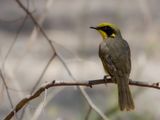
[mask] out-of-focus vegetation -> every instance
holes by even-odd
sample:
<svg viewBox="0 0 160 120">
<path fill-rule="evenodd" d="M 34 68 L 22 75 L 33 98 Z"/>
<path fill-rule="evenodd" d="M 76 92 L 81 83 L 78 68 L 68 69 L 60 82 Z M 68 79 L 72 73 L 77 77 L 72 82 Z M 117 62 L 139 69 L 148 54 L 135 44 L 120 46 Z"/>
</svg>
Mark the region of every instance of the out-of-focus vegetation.
<svg viewBox="0 0 160 120">
<path fill-rule="evenodd" d="M 143 0 L 74 0 L 22 0 L 23 4 L 28 8 L 39 22 L 50 39 L 57 42 L 55 46 L 58 52 L 63 58 L 69 68 L 76 79 L 81 80 L 88 80 L 100 78 L 103 78 L 104 74 L 103 68 L 101 62 L 98 57 L 98 48 L 101 38 L 99 34 L 88 27 L 94 26 L 102 22 L 107 21 L 116 24 L 120 27 L 123 36 L 128 42 L 131 48 L 132 58 L 132 68 L 131 79 L 136 80 L 150 82 L 156 82 L 160 81 L 159 75 L 160 73 L 160 47 L 159 43 L 160 23 L 160 17 L 159 10 L 160 0 L 154 0 L 151 1 Z M 5 73 L 5 77 L 12 100 L 14 105 L 24 97 L 30 93 L 32 89 L 52 54 L 52 52 L 49 45 L 41 34 L 38 34 L 31 19 L 27 16 L 23 27 L 21 27 L 24 19 L 26 14 L 17 4 L 14 0 L 0 0 L 0 55 L 1 67 Z M 123 112 L 119 111 L 117 99 L 117 89 L 115 85 L 103 85 L 97 86 L 91 89 L 86 89 L 87 93 L 99 109 L 100 108 L 110 120 L 159 120 L 160 108 L 160 92 L 157 90 L 137 87 L 133 86 L 131 87 L 134 98 L 136 109 L 132 112 Z M 38 120 L 46 119 L 47 120 L 84 120 L 89 108 L 89 106 L 79 90 L 73 87 L 69 87 L 67 88 L 52 88 L 47 91 L 46 105 L 37 117 Z M 55 59 L 49 67 L 42 80 L 39 86 L 49 81 L 56 80 L 66 81 L 71 80 L 64 67 L 58 59 Z M 0 119 L 2 119 L 11 109 L 3 83 L 1 80 L 0 89 Z M 43 103 L 44 95 L 40 95 L 42 96 L 30 102 L 24 115 L 23 120 L 28 120 L 36 116 L 36 110 L 40 109 L 40 103 Z M 100 116 L 92 110 L 88 120 L 101 120 Z M 12 44 L 13 46 L 7 58 L 5 60 L 7 52 L 11 47 Z M 21 116 L 22 111 L 20 111 L 17 116 Z M 21 28 L 19 35 L 17 31 Z"/>
</svg>

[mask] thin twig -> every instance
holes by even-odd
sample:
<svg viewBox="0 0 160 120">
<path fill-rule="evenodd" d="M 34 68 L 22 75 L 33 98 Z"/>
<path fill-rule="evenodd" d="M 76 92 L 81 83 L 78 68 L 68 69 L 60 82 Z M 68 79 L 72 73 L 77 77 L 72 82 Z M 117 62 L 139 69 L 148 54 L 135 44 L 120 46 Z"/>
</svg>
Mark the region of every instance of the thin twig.
<svg viewBox="0 0 160 120">
<path fill-rule="evenodd" d="M 37 82 L 34 86 L 31 92 L 31 93 L 35 90 L 37 86 L 41 81 L 43 77 L 43 76 L 45 73 L 50 64 L 55 57 L 56 55 L 57 54 L 55 49 L 53 45 L 51 40 L 50 40 L 45 32 L 39 24 L 32 14 L 19 0 L 15 0 L 18 5 L 23 9 L 26 14 L 30 17 L 34 24 L 38 29 L 41 33 L 46 39 L 50 46 L 53 52 L 53 54 L 51 58 L 47 63 L 47 64 L 42 72 L 42 73 L 39 78 Z M 23 118 L 23 113 L 21 117 Z"/>
<path fill-rule="evenodd" d="M 10 94 L 8 90 L 8 86 L 5 80 L 6 75 L 5 74 L 5 64 L 9 55 L 10 54 L 13 47 L 17 39 L 20 32 L 24 26 L 25 22 L 27 18 L 27 15 L 24 17 L 22 23 L 17 31 L 16 35 L 12 43 L 11 44 L 11 45 L 8 50 L 3 62 L 2 63 L 2 67 L 0 71 L 0 75 L 2 79 L 4 85 L 6 89 L 7 95 L 8 96 L 12 109 L 14 107 L 12 102 Z M 16 21 L 18 20 L 21 20 L 23 18 L 18 18 Z M 14 21 L 12 21 L 10 22 L 16 22 Z M 3 70 L 3 74 L 2 72 Z"/>
<path fill-rule="evenodd" d="M 8 86 L 5 80 L 1 70 L 0 71 L 0 76 L 5 87 L 7 94 L 8 97 L 11 105 L 11 108 L 15 107 L 14 106 L 12 102 L 11 96 L 8 90 Z"/>
<path fill-rule="evenodd" d="M 23 20 L 22 23 L 17 31 L 16 35 L 9 48 L 7 52 L 3 62 L 2 63 L 2 69 L 4 72 L 4 76 L 6 76 L 5 73 L 5 65 L 10 54 L 14 46 L 21 31 L 24 26 L 25 23 L 27 18 L 27 15 L 26 15 Z"/>
<path fill-rule="evenodd" d="M 29 11 L 19 0 L 15 0 L 20 7 L 28 14 L 28 17 L 29 15 L 35 25 L 40 31 L 44 37 L 45 37 L 52 49 L 53 53 L 54 54 L 58 57 L 60 61 L 64 66 L 68 73 L 74 81 L 77 81 L 73 76 L 71 72 L 66 64 L 59 54 L 57 52 L 53 44 L 51 43 L 55 41 L 52 41 L 50 40 L 47 35 L 43 30 L 39 24 L 34 17 Z M 80 90 L 82 94 L 85 98 L 90 106 L 100 115 L 101 115 L 101 117 L 105 120 L 106 120 L 106 118 L 104 114 L 99 110 L 101 109 L 98 109 L 89 97 L 85 90 L 83 88 L 79 87 Z"/>
<path fill-rule="evenodd" d="M 22 22 L 19 27 L 17 31 L 14 39 L 11 43 L 11 44 L 5 56 L 3 61 L 2 62 L 2 68 L 1 68 L 3 72 L 2 75 L 3 73 L 4 80 L 6 78 L 5 67 L 5 65 L 8 59 L 9 55 L 10 55 L 13 48 L 16 42 L 18 37 L 24 26 L 28 16 L 26 13 L 25 18 L 24 16 Z M 27 0 L 27 8 L 29 8 L 29 0 Z M 22 19 L 22 18 L 18 18 L 20 19 L 16 19 L 18 20 Z M 16 21 L 12 21 L 10 22 L 14 22 Z M 9 87 L 5 88 L 8 89 L 8 88 Z M 13 106 L 12 109 L 14 108 Z M 9 99 L 11 99 L 10 97 Z M 6 84 L 7 86 L 7 83 Z M 16 117 L 16 114 L 15 115 Z"/>
<path fill-rule="evenodd" d="M 52 56 L 47 63 L 41 74 L 38 79 L 38 80 L 32 89 L 31 92 L 32 94 L 34 92 L 37 86 L 38 86 L 42 79 L 48 68 L 52 62 L 53 60 L 56 56 L 56 54 L 53 54 Z"/>
<path fill-rule="evenodd" d="M 40 31 L 42 34 L 46 39 L 51 47 L 53 52 L 55 52 L 55 49 L 53 45 L 51 40 L 50 40 L 45 32 L 36 20 L 30 11 L 18 0 L 15 0 L 20 7 L 26 12 L 24 13 L 28 13 L 27 14 L 31 19 L 35 25 Z"/>
<path fill-rule="evenodd" d="M 23 108 L 27 103 L 41 95 L 45 90 L 46 89 L 53 87 L 68 86 L 83 86 L 91 88 L 96 85 L 105 84 L 112 83 L 117 84 L 110 79 L 111 78 L 105 78 L 107 79 L 102 79 L 90 80 L 87 82 L 62 82 L 56 81 L 54 80 L 53 82 L 46 84 L 41 87 L 36 91 L 35 92 L 34 94 L 21 100 L 15 107 L 4 119 L 5 120 L 10 120 L 13 116 L 15 111 L 16 112 L 17 112 Z M 145 82 L 135 81 L 130 80 L 129 83 L 131 85 L 142 87 L 152 88 L 159 89 L 160 89 L 160 87 L 159 82 L 155 83 L 149 83 Z"/>
<path fill-rule="evenodd" d="M 109 118 L 96 106 L 92 101 L 89 96 L 84 89 L 85 88 L 82 88 L 81 86 L 79 87 L 81 91 L 88 103 L 95 112 L 99 114 L 99 117 L 100 115 L 102 119 L 103 117 L 103 120 L 109 120 Z M 92 87 L 92 84 L 89 83 L 88 86 L 91 87 Z"/>
<path fill-rule="evenodd" d="M 44 68 L 42 72 L 37 81 L 33 87 L 30 93 L 33 94 L 33 92 L 34 92 L 41 81 L 48 68 L 53 60 L 56 56 L 56 54 L 53 54 L 52 56 L 47 63 Z M 22 119 L 24 115 L 25 111 L 25 110 L 24 108 L 20 118 Z M 27 106 L 27 105 L 26 104 L 26 106 Z M 25 106 L 25 108 L 26 108 L 26 107 Z"/>
<path fill-rule="evenodd" d="M 41 102 L 38 106 L 33 114 L 33 115 L 30 120 L 38 120 L 39 119 L 42 112 L 44 108 L 47 104 L 49 102 L 52 100 L 53 100 L 53 98 L 61 92 L 65 87 L 60 87 L 62 88 L 56 89 L 52 92 L 52 95 L 47 96 L 46 103 L 45 105 L 43 101 L 41 101 Z"/>
<path fill-rule="evenodd" d="M 4 86 L 6 90 L 7 96 L 12 109 L 14 108 L 14 107 L 11 97 L 10 93 L 8 89 L 8 86 L 5 79 L 1 70 L 0 71 L 0 76 L 2 80 Z M 13 112 L 13 117 L 14 115 L 14 110 Z M 15 116 L 17 119 L 16 115 L 15 113 Z"/>
<path fill-rule="evenodd" d="M 84 89 L 85 88 L 80 87 L 82 86 L 77 86 L 79 89 L 81 93 L 84 97 L 91 108 L 103 118 L 103 120 L 109 120 L 105 115 L 92 101 L 87 93 Z M 72 79 L 73 80 L 76 82 L 78 82 L 78 81 L 72 74 L 72 73 L 63 59 L 59 56 L 57 56 L 65 68 L 69 75 Z"/>
<path fill-rule="evenodd" d="M 85 119 L 83 120 L 89 120 L 89 117 L 91 113 L 92 109 L 89 105 L 89 108 L 85 116 Z"/>
</svg>

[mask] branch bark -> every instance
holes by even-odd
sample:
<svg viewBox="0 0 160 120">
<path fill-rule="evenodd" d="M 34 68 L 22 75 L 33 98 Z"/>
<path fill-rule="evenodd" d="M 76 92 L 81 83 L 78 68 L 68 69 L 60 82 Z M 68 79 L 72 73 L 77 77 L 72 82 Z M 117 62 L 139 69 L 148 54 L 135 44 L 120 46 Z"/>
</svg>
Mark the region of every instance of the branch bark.
<svg viewBox="0 0 160 120">
<path fill-rule="evenodd" d="M 42 94 L 45 90 L 46 89 L 53 87 L 68 86 L 82 86 L 92 88 L 94 86 L 102 84 L 106 84 L 111 83 L 115 84 L 117 83 L 113 82 L 111 78 L 107 78 L 103 77 L 105 78 L 103 79 L 90 80 L 86 82 L 65 82 L 55 81 L 55 80 L 50 83 L 48 83 L 42 86 L 36 91 L 35 92 L 34 94 L 23 99 L 17 104 L 13 110 L 9 112 L 9 114 L 3 119 L 6 120 L 10 120 L 14 115 L 16 113 L 20 110 L 28 103 L 32 100 L 36 98 Z M 143 87 L 151 88 L 160 89 L 160 87 L 159 82 L 155 83 L 151 83 L 136 81 L 134 81 L 130 79 L 129 84 L 132 85 L 136 86 Z"/>
</svg>

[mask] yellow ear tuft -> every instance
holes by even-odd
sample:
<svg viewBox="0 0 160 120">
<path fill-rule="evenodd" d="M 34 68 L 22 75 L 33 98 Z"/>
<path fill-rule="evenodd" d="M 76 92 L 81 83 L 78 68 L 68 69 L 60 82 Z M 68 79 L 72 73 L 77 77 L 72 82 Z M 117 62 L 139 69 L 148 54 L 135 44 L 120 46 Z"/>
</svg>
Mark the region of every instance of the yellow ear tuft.
<svg viewBox="0 0 160 120">
<path fill-rule="evenodd" d="M 111 36 L 111 37 L 115 38 L 116 36 L 117 35 L 113 33 Z"/>
</svg>

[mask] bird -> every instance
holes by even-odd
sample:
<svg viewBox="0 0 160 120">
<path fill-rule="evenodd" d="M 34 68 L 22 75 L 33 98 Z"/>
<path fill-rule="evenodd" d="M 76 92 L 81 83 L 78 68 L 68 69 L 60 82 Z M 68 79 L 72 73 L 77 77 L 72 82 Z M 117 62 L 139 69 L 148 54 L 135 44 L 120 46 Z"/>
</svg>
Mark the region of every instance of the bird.
<svg viewBox="0 0 160 120">
<path fill-rule="evenodd" d="M 113 81 L 113 82 L 117 83 L 118 93 L 118 99 L 119 107 L 121 111 L 129 111 L 134 110 L 135 106 L 134 107 L 134 102 L 132 96 L 129 86 L 129 77 L 131 70 L 131 55 L 130 48 L 126 40 L 124 40 L 121 34 L 120 30 L 118 26 L 114 24 L 106 22 L 102 22 L 104 23 L 101 23 L 95 27 L 89 27 L 98 31 L 102 37 L 103 40 L 102 41 L 99 46 L 99 56 L 101 60 L 106 74 L 110 74 L 109 75 Z"/>
</svg>

